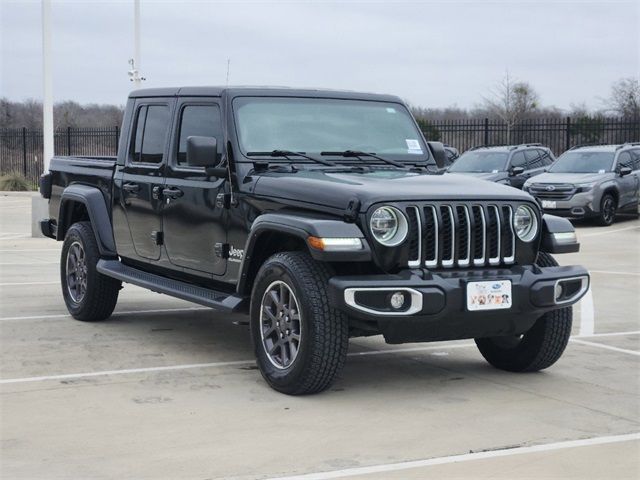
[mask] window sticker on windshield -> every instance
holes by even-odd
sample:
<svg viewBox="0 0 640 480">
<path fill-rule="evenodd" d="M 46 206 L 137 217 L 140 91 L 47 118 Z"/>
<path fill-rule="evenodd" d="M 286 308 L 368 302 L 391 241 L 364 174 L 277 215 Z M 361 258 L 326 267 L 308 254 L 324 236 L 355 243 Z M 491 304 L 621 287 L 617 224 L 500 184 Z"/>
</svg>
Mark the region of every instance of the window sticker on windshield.
<svg viewBox="0 0 640 480">
<path fill-rule="evenodd" d="M 597 172 L 600 174 L 604 174 L 605 172 L 605 170 L 603 169 L 601 169 Z"/>
<path fill-rule="evenodd" d="M 396 111 L 395 108 L 387 107 L 386 110 L 388 113 L 394 113 L 395 115 Z"/>
<path fill-rule="evenodd" d="M 414 139 L 405 139 L 406 142 L 409 154 L 423 154 L 420 144 L 418 140 Z"/>
<path fill-rule="evenodd" d="M 492 170 L 492 173 L 496 173 L 500 172 L 496 169 Z"/>
</svg>

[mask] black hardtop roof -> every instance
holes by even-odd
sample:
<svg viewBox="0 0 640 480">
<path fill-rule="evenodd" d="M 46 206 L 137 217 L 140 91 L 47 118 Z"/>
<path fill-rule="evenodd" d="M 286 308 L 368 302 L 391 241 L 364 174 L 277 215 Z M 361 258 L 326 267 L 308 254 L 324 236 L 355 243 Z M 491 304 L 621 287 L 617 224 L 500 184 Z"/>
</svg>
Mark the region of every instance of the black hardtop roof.
<svg viewBox="0 0 640 480">
<path fill-rule="evenodd" d="M 391 95 L 336 90 L 314 89 L 304 89 L 281 87 L 237 86 L 230 87 L 212 86 L 195 86 L 191 87 L 173 87 L 140 89 L 130 92 L 129 98 L 178 96 L 188 97 L 195 96 L 218 97 L 223 95 L 236 96 L 261 96 L 326 98 L 383 101 L 404 103 L 399 97 Z"/>
</svg>

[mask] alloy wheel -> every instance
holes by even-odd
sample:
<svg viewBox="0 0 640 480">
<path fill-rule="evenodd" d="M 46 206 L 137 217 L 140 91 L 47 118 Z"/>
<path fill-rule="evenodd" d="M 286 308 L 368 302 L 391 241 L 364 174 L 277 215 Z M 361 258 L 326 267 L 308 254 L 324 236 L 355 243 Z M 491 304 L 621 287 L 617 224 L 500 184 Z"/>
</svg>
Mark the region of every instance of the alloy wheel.
<svg viewBox="0 0 640 480">
<path fill-rule="evenodd" d="M 302 323 L 301 314 L 295 294 L 285 282 L 278 280 L 268 286 L 262 298 L 260 313 L 260 329 L 263 348 L 271 364 L 280 369 L 286 369 L 292 365 L 299 352 L 302 332 Z"/>
<path fill-rule="evenodd" d="M 85 252 L 80 242 L 74 242 L 69 248 L 67 253 L 66 268 L 66 280 L 68 292 L 72 300 L 76 303 L 82 302 L 87 290 L 87 265 Z"/>
</svg>

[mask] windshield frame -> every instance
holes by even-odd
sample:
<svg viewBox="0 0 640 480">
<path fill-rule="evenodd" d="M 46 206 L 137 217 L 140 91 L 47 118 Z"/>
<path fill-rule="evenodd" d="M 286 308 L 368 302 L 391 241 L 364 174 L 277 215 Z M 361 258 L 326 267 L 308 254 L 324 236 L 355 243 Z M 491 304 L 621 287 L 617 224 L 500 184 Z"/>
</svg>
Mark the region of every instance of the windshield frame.
<svg viewBox="0 0 640 480">
<path fill-rule="evenodd" d="M 285 101 L 290 100 L 309 100 L 337 102 L 350 102 L 373 103 L 393 106 L 407 116 L 416 133 L 417 139 L 422 149 L 422 154 L 404 154 L 377 152 L 368 152 L 387 159 L 394 160 L 409 166 L 416 164 L 425 165 L 433 162 L 432 154 L 422 131 L 407 106 L 400 101 L 385 99 L 380 100 L 355 96 L 351 97 L 301 95 L 262 95 L 243 94 L 230 97 L 230 111 L 234 132 L 235 142 L 242 157 L 250 163 L 258 161 L 267 161 L 271 163 L 282 163 L 302 165 L 311 165 L 322 168 L 323 166 L 300 157 L 288 159 L 277 157 L 246 155 L 253 150 L 246 150 L 241 137 L 238 113 L 238 102 L 247 99 L 276 99 Z M 337 164 L 365 164 L 372 167 L 381 166 L 389 167 L 389 165 L 371 157 L 365 156 L 354 158 L 339 156 L 331 156 L 326 158 Z M 320 157 L 320 152 L 306 150 L 304 154 Z"/>
<path fill-rule="evenodd" d="M 582 152 L 574 150 L 572 151 L 570 150 L 565 152 L 557 158 L 553 164 L 549 166 L 547 172 L 555 174 L 599 174 L 601 171 L 588 171 L 584 172 L 568 171 L 554 171 L 554 167 L 557 167 L 566 155 L 583 154 L 592 154 L 596 153 L 603 154 L 611 154 L 611 163 L 609 167 L 605 169 L 604 173 L 610 173 L 615 171 L 618 156 L 617 152 L 595 151 L 584 151 Z"/>
</svg>

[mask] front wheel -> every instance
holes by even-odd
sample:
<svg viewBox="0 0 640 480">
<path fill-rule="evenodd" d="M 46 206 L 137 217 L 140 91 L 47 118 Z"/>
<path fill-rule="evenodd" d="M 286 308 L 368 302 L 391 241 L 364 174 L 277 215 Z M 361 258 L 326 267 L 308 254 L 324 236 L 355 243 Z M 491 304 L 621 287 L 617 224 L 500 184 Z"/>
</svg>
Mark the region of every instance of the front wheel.
<svg viewBox="0 0 640 480">
<path fill-rule="evenodd" d="M 600 213 L 596 219 L 598 224 L 602 226 L 610 226 L 614 221 L 616 213 L 617 208 L 617 204 L 615 198 L 610 194 L 605 194 L 602 198 L 600 206 Z"/>
<path fill-rule="evenodd" d="M 316 393 L 328 389 L 345 363 L 348 345 L 348 323 L 345 315 L 330 305 L 327 293 L 327 288 L 330 272 L 326 265 L 315 261 L 305 252 L 282 252 L 272 256 L 260 268 L 253 287 L 251 302 L 251 334 L 258 366 L 264 378 L 273 389 L 286 394 L 297 395 Z"/>
<path fill-rule="evenodd" d="M 527 372 L 538 371 L 550 367 L 561 357 L 568 343 L 570 337 L 572 325 L 572 307 L 566 307 L 546 313 L 538 319 L 531 329 L 519 336 L 511 336 L 480 338 L 475 340 L 477 346 L 484 358 L 493 366 L 500 369 L 513 372 Z M 558 265 L 551 255 L 540 251 L 536 264 L 541 267 L 554 266 Z"/>
<path fill-rule="evenodd" d="M 60 270 L 63 295 L 68 311 L 75 319 L 83 321 L 99 321 L 108 318 L 114 310 L 122 282 L 101 274 L 97 271 L 96 266 L 99 259 L 99 252 L 94 233 L 89 222 L 79 222 L 72 225 L 66 234 L 62 249 Z"/>
</svg>

